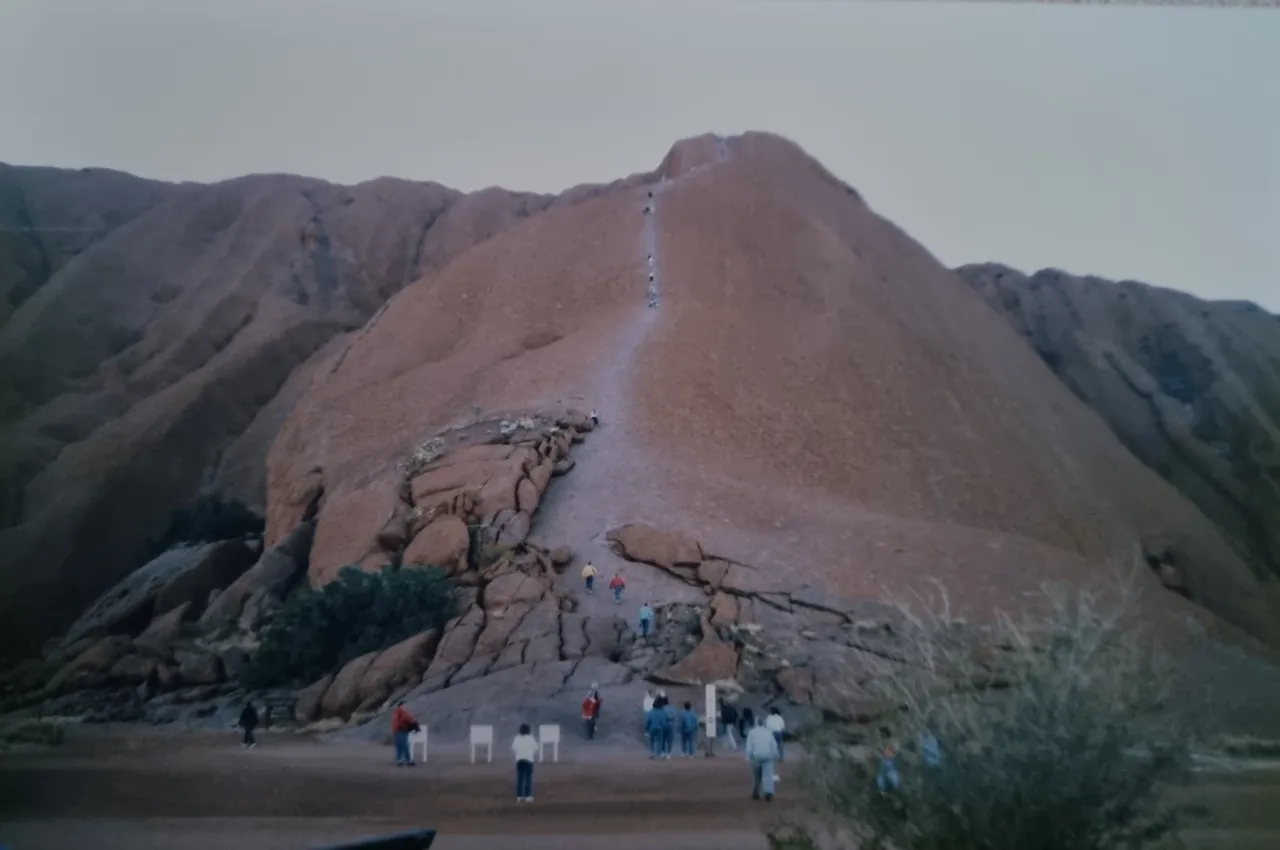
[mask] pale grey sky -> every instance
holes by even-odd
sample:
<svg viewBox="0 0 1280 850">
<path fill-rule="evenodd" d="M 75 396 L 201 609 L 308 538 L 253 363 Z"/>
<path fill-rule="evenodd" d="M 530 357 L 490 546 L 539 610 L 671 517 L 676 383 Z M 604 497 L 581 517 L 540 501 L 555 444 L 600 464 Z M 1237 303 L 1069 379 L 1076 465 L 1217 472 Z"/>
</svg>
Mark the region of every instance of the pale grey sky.
<svg viewBox="0 0 1280 850">
<path fill-rule="evenodd" d="M 605 181 L 654 166 L 674 140 L 705 131 L 771 130 L 794 139 L 950 265 L 993 259 L 1031 270 L 1045 266 L 1172 286 L 1209 297 L 1248 298 L 1280 311 L 1280 12 L 1238 10 L 941 3 L 757 2 L 750 0 L 515 0 L 511 2 L 399 0 L 0 0 L 0 162 L 107 167 L 157 178 L 211 180 L 252 172 L 285 170 L 349 183 L 383 174 L 438 181 L 467 191 L 489 185 L 553 192 L 584 181 Z"/>
</svg>

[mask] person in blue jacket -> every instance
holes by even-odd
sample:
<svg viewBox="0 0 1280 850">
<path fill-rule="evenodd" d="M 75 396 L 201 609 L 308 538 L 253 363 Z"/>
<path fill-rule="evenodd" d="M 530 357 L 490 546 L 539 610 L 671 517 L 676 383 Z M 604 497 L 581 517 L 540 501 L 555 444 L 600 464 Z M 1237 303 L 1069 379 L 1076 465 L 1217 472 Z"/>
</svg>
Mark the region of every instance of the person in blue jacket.
<svg viewBox="0 0 1280 850">
<path fill-rule="evenodd" d="M 662 711 L 664 716 L 663 755 L 665 759 L 670 759 L 674 744 L 677 722 L 677 712 L 674 705 L 667 701 L 662 707 Z"/>
<path fill-rule="evenodd" d="M 685 702 L 682 711 L 679 716 L 679 726 L 681 739 L 682 755 L 687 758 L 693 757 L 695 752 L 695 738 L 699 723 L 699 717 L 694 713 L 691 702 Z"/>
<path fill-rule="evenodd" d="M 660 758 L 664 752 L 664 743 L 666 724 L 666 717 L 662 708 L 655 706 L 647 712 L 645 720 L 645 729 L 649 744 L 650 759 Z"/>
</svg>

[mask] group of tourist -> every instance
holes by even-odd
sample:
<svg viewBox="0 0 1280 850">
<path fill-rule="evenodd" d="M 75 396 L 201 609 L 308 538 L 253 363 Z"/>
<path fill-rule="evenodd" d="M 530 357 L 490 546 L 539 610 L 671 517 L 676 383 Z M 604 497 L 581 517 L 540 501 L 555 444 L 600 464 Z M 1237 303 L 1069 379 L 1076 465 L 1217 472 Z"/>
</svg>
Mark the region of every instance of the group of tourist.
<svg viewBox="0 0 1280 850">
<path fill-rule="evenodd" d="M 656 694 L 647 691 L 643 703 L 643 728 L 648 747 L 650 759 L 670 759 L 678 732 L 682 756 L 688 758 L 694 756 L 697 731 L 701 723 L 690 702 L 684 702 L 682 710 L 677 711 L 663 690 L 659 690 Z"/>
</svg>

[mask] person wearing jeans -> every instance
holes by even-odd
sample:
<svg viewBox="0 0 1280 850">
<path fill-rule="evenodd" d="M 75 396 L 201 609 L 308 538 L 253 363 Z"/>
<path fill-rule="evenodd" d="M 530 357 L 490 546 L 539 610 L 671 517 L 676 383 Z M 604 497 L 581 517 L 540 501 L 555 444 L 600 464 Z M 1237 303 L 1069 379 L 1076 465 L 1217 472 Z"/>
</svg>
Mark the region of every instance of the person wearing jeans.
<svg viewBox="0 0 1280 850">
<path fill-rule="evenodd" d="M 647 601 L 639 610 L 638 615 L 638 622 L 641 635 L 642 638 L 647 638 L 651 630 L 653 618 L 653 610 Z"/>
<path fill-rule="evenodd" d="M 783 742 L 785 730 L 785 722 L 778 708 L 775 707 L 771 709 L 769 714 L 765 721 L 765 726 L 773 735 L 777 744 L 778 750 L 778 761 L 784 761 L 784 746 Z"/>
<path fill-rule="evenodd" d="M 613 594 L 615 604 L 621 605 L 622 594 L 626 585 L 620 574 L 615 573 L 608 585 L 610 590 Z"/>
<path fill-rule="evenodd" d="M 763 793 L 765 801 L 772 801 L 774 794 L 774 763 L 778 756 L 777 744 L 772 733 L 764 726 L 762 717 L 747 735 L 744 744 L 744 751 L 751 768 L 753 784 L 752 789 L 752 798 L 758 800 Z"/>
<path fill-rule="evenodd" d="M 531 733 L 531 727 L 527 724 L 522 724 L 519 728 L 519 735 L 513 740 L 512 750 L 516 760 L 516 794 L 517 802 L 533 803 L 533 765 L 538 749 L 538 743 Z"/>
<path fill-rule="evenodd" d="M 391 717 L 391 725 L 397 766 L 413 766 L 412 754 L 409 741 L 410 733 L 418 730 L 419 726 L 417 722 L 404 706 L 403 700 L 397 702 Z"/>
<path fill-rule="evenodd" d="M 691 702 L 685 702 L 679 717 L 682 755 L 687 758 L 695 756 L 695 738 L 700 718 L 693 712 Z"/>
<path fill-rule="evenodd" d="M 649 745 L 650 759 L 658 759 L 664 755 L 665 742 L 666 717 L 662 708 L 655 706 L 647 712 L 645 727 Z"/>
</svg>

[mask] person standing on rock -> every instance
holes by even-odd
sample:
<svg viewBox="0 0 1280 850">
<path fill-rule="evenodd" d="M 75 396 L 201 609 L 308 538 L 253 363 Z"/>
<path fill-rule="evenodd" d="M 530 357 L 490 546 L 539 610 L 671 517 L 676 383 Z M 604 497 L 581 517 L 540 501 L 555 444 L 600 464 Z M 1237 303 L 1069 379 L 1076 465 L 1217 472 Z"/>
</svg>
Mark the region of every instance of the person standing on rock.
<svg viewBox="0 0 1280 850">
<path fill-rule="evenodd" d="M 615 573 L 608 585 L 614 596 L 615 604 L 621 605 L 622 595 L 626 585 L 620 574 L 615 572 Z"/>
<path fill-rule="evenodd" d="M 765 721 L 766 728 L 773 734 L 778 746 L 778 761 L 781 762 L 785 760 L 784 755 L 784 748 L 783 741 L 785 729 L 785 720 L 781 715 L 779 710 L 776 706 L 771 709 L 769 714 Z"/>
<path fill-rule="evenodd" d="M 258 724 L 259 718 L 252 701 L 248 701 L 245 705 L 239 718 L 238 725 L 243 731 L 243 741 L 242 746 L 247 749 L 252 749 L 257 745 L 254 736 L 254 731 Z"/>
<path fill-rule="evenodd" d="M 692 758 L 695 753 L 695 738 L 699 723 L 699 718 L 693 710 L 691 702 L 686 701 L 683 705 L 683 710 L 679 716 L 679 726 L 681 739 L 682 755 L 686 758 Z"/>
<path fill-rule="evenodd" d="M 420 728 L 418 723 L 405 707 L 402 699 L 396 703 L 391 718 L 391 728 L 397 766 L 413 766 L 412 754 L 408 736 Z"/>
<path fill-rule="evenodd" d="M 638 620 L 641 637 L 647 639 L 650 634 L 653 618 L 653 609 L 647 601 L 640 608 L 638 614 Z"/>
<path fill-rule="evenodd" d="M 593 585 L 598 572 L 592 563 L 589 560 L 582 570 L 581 575 L 584 581 L 585 587 L 585 592 L 590 596 L 593 592 Z"/>
<path fill-rule="evenodd" d="M 763 718 L 756 722 L 747 735 L 744 744 L 744 753 L 751 767 L 753 784 L 752 789 L 752 798 L 758 800 L 763 793 L 765 801 L 772 801 L 774 794 L 774 762 L 778 756 L 777 744 L 773 734 L 764 726 Z"/>
<path fill-rule="evenodd" d="M 538 742 L 531 733 L 531 726 L 523 723 L 519 728 L 519 733 L 512 741 L 512 751 L 516 760 L 516 791 L 517 803 L 524 802 L 533 803 L 533 764 L 538 752 Z"/>
</svg>

